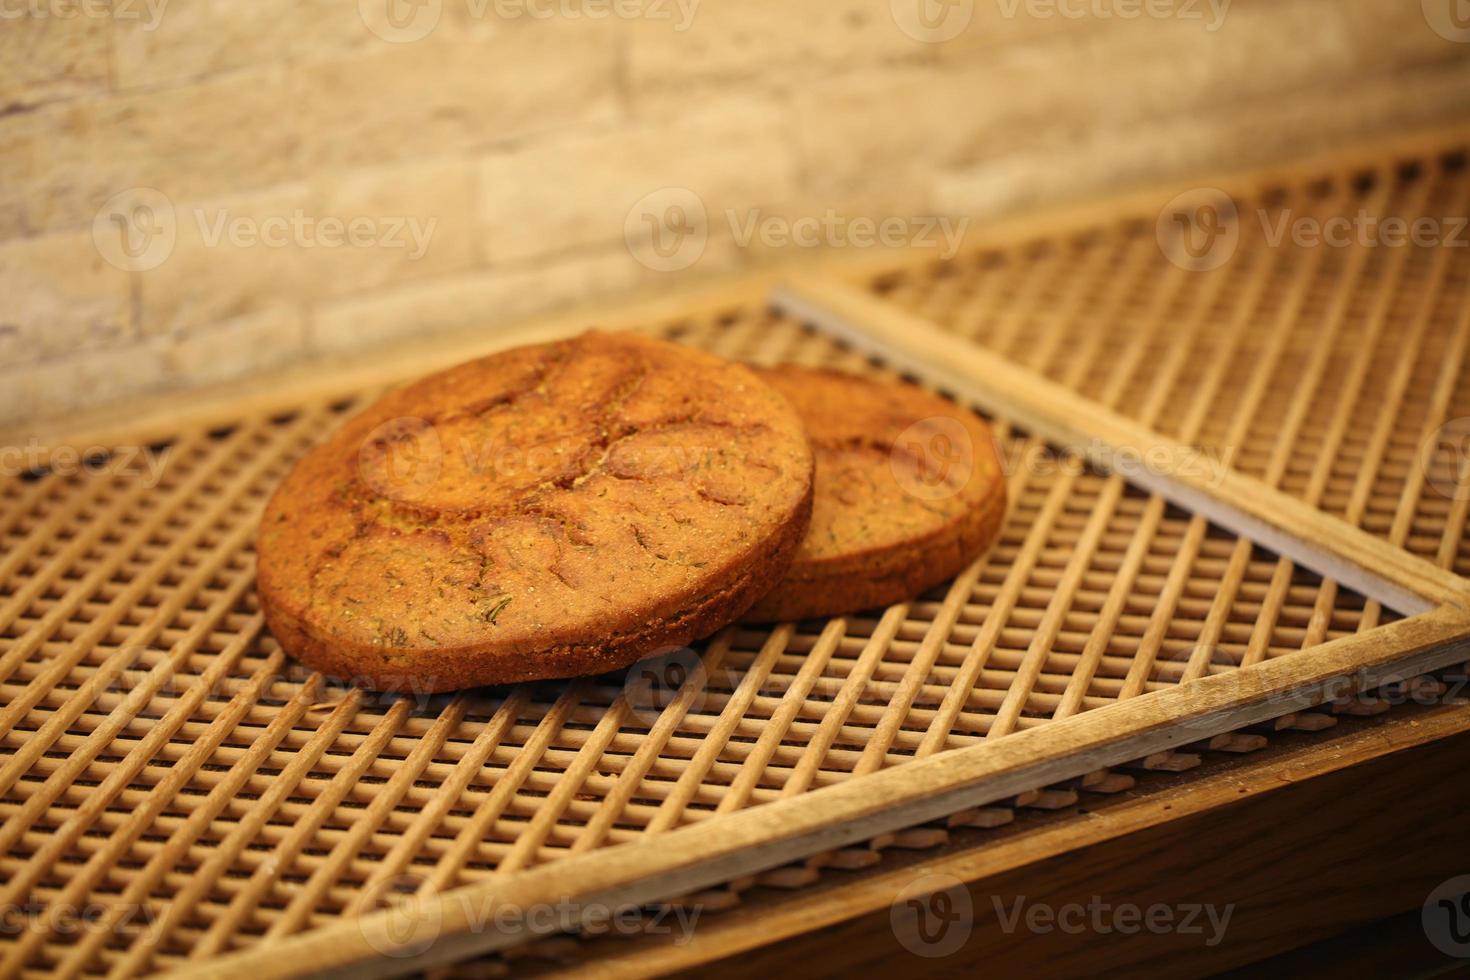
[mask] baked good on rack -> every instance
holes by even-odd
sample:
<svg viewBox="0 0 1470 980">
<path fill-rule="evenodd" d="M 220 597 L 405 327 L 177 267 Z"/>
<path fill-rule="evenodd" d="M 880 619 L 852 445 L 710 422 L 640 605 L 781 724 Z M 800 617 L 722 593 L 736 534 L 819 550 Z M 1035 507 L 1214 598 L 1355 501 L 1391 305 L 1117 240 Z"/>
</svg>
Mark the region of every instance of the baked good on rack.
<svg viewBox="0 0 1470 980">
<path fill-rule="evenodd" d="M 784 578 L 745 615 L 749 621 L 788 621 L 870 609 L 910 598 L 960 572 L 988 549 L 999 533 L 1005 510 L 1005 481 L 991 432 L 981 418 L 949 401 L 904 382 L 869 378 L 838 371 L 786 365 L 758 372 L 794 405 L 806 427 L 816 459 L 815 494 L 810 528 Z"/>
<path fill-rule="evenodd" d="M 309 452 L 286 477 L 265 508 L 257 543 L 259 594 L 268 626 L 286 651 L 327 674 L 381 689 L 431 691 L 605 672 L 708 634 L 737 618 L 783 574 L 808 526 L 814 460 L 793 407 L 748 368 L 697 350 L 634 334 L 592 332 L 572 339 L 509 350 L 459 365 L 387 394 Z"/>
</svg>

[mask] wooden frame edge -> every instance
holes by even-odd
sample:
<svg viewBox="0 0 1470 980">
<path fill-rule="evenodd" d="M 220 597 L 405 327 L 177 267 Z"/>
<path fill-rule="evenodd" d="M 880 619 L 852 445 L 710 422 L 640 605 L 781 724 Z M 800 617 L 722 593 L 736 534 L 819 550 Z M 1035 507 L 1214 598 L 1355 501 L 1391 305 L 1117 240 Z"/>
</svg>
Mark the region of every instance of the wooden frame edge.
<svg viewBox="0 0 1470 980">
<path fill-rule="evenodd" d="M 1281 778 L 1281 759 L 1274 756 L 1199 777 L 1176 774 L 1176 783 L 1158 793 L 1112 808 L 1088 808 L 1088 819 L 1049 823 L 1014 836 L 986 839 L 931 854 L 904 851 L 911 859 L 885 860 L 871 867 L 841 872 L 843 880 L 827 887 L 807 886 L 773 895 L 779 918 L 764 915 L 760 900 L 718 914 L 701 922 L 688 943 L 676 944 L 645 937 L 609 937 L 598 950 L 610 953 L 590 963 L 584 960 L 537 971 L 542 980 L 594 975 L 604 980 L 639 980 L 694 968 L 883 909 L 919 875 L 946 874 L 965 882 L 979 881 L 1082 848 L 1100 845 L 1226 804 L 1247 800 L 1470 730 L 1470 717 L 1459 707 L 1441 704 L 1430 717 L 1416 716 L 1408 723 L 1314 735 L 1309 744 L 1289 749 L 1290 780 Z M 1333 750 L 1322 752 L 1323 741 Z"/>
</svg>

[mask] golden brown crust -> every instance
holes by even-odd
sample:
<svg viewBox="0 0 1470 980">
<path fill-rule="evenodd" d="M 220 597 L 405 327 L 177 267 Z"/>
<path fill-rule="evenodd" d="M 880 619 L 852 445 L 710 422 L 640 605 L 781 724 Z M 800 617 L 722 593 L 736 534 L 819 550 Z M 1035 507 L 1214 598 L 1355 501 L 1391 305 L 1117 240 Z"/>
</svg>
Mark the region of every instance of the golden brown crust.
<svg viewBox="0 0 1470 980">
<path fill-rule="evenodd" d="M 747 369 L 701 352 L 633 334 L 590 333 L 570 340 L 508 351 L 449 369 L 384 396 L 304 457 L 276 490 L 264 513 L 257 547 L 259 592 L 269 627 L 285 649 L 312 667 L 372 687 L 423 692 L 604 672 L 708 634 L 737 617 L 784 572 L 805 531 L 811 508 L 812 455 L 792 407 Z"/>
<path fill-rule="evenodd" d="M 946 400 L 905 383 L 872 379 L 837 371 L 788 365 L 758 372 L 793 403 L 806 426 L 816 458 L 815 495 L 810 529 L 784 579 L 745 614 L 749 622 L 798 620 L 874 608 L 908 599 L 957 574 L 990 547 L 1000 530 L 1005 510 L 1005 481 L 990 429 L 978 417 Z"/>
</svg>

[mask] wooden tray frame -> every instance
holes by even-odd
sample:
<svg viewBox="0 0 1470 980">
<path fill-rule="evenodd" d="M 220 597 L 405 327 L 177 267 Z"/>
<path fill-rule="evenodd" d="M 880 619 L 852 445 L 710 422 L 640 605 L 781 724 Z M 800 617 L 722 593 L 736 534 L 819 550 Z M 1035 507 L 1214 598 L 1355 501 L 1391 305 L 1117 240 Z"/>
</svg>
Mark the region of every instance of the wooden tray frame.
<svg viewBox="0 0 1470 980">
<path fill-rule="evenodd" d="M 1110 705 L 976 746 L 953 750 L 719 818 L 717 834 L 702 824 L 461 887 L 399 908 L 345 921 L 224 956 L 204 966 L 204 975 L 243 978 L 343 971 L 359 977 L 395 975 L 514 946 L 537 934 L 529 927 L 480 932 L 475 911 L 506 904 L 523 908 L 568 901 L 614 907 L 657 902 L 1060 781 L 1218 735 L 1467 660 L 1470 650 L 1470 583 L 1258 482 L 1230 471 L 1186 468 L 1173 472 L 1128 467 L 1126 478 L 1410 617 L 1288 658 L 1270 660 Z M 792 277 L 772 295 L 775 305 L 1010 419 L 1105 468 L 1112 459 L 1184 458 L 1186 448 L 846 284 L 824 276 Z M 379 959 L 374 951 L 393 947 L 418 928 L 433 933 L 429 948 L 403 959 Z"/>
</svg>

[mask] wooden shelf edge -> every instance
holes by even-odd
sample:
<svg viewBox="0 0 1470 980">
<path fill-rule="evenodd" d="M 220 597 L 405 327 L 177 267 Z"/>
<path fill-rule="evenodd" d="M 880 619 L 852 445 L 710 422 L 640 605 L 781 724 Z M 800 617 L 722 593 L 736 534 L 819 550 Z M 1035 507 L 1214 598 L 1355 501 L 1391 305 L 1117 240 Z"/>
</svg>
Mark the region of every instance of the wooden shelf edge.
<svg viewBox="0 0 1470 980">
<path fill-rule="evenodd" d="M 943 874 L 970 883 L 1184 818 L 1290 788 L 1300 783 L 1470 731 L 1470 708 L 1463 704 L 1439 704 L 1416 709 L 1408 719 L 1397 709 L 1385 720 L 1303 737 L 1297 745 L 1276 749 L 1205 774 L 1174 777 L 1172 785 L 1144 796 L 1090 809 L 1087 818 L 1060 822 L 953 846 L 934 853 L 885 854 L 884 863 L 864 870 L 832 873 L 828 882 L 741 905 L 701 920 L 688 942 L 677 945 L 660 936 L 616 937 L 594 941 L 598 953 L 563 967 L 539 968 L 534 974 L 545 979 L 595 976 L 603 980 L 631 980 L 689 970 L 889 907 L 896 895 L 919 874 Z"/>
</svg>

